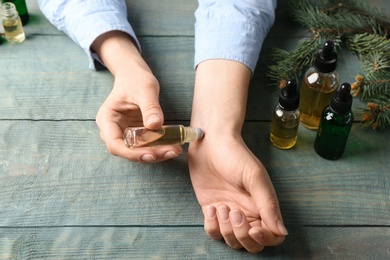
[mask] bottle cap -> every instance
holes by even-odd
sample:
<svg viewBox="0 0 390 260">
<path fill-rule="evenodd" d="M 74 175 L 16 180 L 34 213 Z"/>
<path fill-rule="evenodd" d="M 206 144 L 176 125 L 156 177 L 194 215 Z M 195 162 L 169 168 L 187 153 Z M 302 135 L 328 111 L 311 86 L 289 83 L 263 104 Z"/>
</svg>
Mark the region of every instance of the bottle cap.
<svg viewBox="0 0 390 260">
<path fill-rule="evenodd" d="M 201 128 L 185 127 L 184 128 L 186 133 L 185 136 L 185 142 L 191 142 L 199 140 L 203 138 L 204 134 L 203 130 Z"/>
<path fill-rule="evenodd" d="M 286 86 L 282 89 L 280 94 L 279 97 L 279 104 L 284 110 L 289 111 L 296 110 L 299 106 L 300 93 L 297 90 L 297 84 L 295 80 L 290 78 L 287 82 Z"/>
<path fill-rule="evenodd" d="M 346 114 L 351 110 L 352 104 L 352 96 L 350 92 L 351 88 L 350 84 L 346 83 L 343 83 L 340 87 L 339 89 L 334 95 L 332 99 L 330 104 L 330 108 L 336 113 L 342 115 Z"/>
<path fill-rule="evenodd" d="M 331 41 L 326 41 L 321 51 L 318 52 L 317 55 L 314 66 L 320 72 L 325 73 L 329 73 L 335 70 L 337 65 L 337 61 L 338 57 L 336 52 L 334 50 L 334 43 Z"/>
</svg>

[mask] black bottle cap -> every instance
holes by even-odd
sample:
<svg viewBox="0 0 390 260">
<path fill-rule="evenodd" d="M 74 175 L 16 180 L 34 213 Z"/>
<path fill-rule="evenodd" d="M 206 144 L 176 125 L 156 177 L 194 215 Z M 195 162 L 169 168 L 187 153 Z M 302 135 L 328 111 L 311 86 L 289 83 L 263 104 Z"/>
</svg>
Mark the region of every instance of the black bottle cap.
<svg viewBox="0 0 390 260">
<path fill-rule="evenodd" d="M 338 114 L 343 115 L 348 113 L 351 109 L 352 105 L 352 101 L 351 88 L 350 84 L 346 83 L 343 83 L 340 87 L 339 89 L 334 95 L 331 101 L 330 106 L 333 111 Z"/>
<path fill-rule="evenodd" d="M 287 111 L 291 111 L 296 110 L 299 106 L 299 102 L 300 94 L 298 90 L 297 92 L 297 84 L 295 80 L 290 78 L 287 82 L 286 86 L 282 89 L 280 94 L 279 97 L 279 104 L 283 109 Z"/>
<path fill-rule="evenodd" d="M 329 73 L 335 70 L 337 65 L 337 61 L 338 57 L 336 52 L 334 50 L 334 43 L 331 41 L 326 41 L 324 45 L 322 50 L 317 53 L 317 55 L 314 66 L 320 72 L 325 73 Z"/>
</svg>

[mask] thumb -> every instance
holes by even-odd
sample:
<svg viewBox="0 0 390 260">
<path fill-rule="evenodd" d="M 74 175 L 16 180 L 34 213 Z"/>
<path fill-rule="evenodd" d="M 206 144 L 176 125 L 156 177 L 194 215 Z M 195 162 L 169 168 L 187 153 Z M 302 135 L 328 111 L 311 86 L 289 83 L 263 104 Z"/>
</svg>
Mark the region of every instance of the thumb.
<svg viewBox="0 0 390 260">
<path fill-rule="evenodd" d="M 141 95 L 138 104 L 142 114 L 143 122 L 144 126 L 147 128 L 152 129 L 156 129 L 160 128 L 163 124 L 164 120 L 164 116 L 161 107 L 159 103 L 159 95 L 158 91 L 145 90 Z"/>
<path fill-rule="evenodd" d="M 261 220 L 263 221 L 268 229 L 276 235 L 281 236 L 285 236 L 289 234 L 283 222 L 282 216 L 280 211 L 279 204 L 274 188 L 265 168 L 263 168 L 264 172 L 257 177 L 252 184 L 251 188 L 253 187 L 252 192 L 254 199 L 259 210 Z"/>
</svg>

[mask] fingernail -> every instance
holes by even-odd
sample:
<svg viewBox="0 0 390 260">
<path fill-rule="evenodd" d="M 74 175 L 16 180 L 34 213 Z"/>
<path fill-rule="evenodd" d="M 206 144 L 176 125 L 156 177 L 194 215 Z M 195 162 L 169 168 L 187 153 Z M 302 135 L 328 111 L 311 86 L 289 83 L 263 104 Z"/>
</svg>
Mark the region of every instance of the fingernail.
<svg viewBox="0 0 390 260">
<path fill-rule="evenodd" d="M 159 123 L 161 122 L 161 118 L 159 116 L 155 115 L 152 115 L 148 117 L 147 122 L 148 125 L 155 123 Z"/>
<path fill-rule="evenodd" d="M 142 154 L 141 160 L 145 162 L 151 162 L 155 161 L 155 157 L 153 155 L 149 154 L 144 154 L 143 156 Z"/>
<path fill-rule="evenodd" d="M 264 234 L 260 231 L 256 230 L 254 231 L 250 231 L 250 235 L 256 239 L 256 240 L 261 241 L 264 239 Z"/>
<path fill-rule="evenodd" d="M 168 152 L 164 154 L 164 158 L 167 159 L 169 159 L 174 158 L 178 156 L 178 154 L 176 154 L 176 153 L 172 151 L 168 151 Z"/>
<path fill-rule="evenodd" d="M 286 228 L 282 222 L 283 221 L 278 220 L 277 222 L 277 226 L 279 230 L 283 235 L 287 235 L 289 234 Z"/>
<path fill-rule="evenodd" d="M 219 207 L 217 213 L 220 220 L 225 222 L 229 220 L 229 212 L 227 207 Z"/>
<path fill-rule="evenodd" d="M 211 206 L 209 206 L 206 208 L 206 212 L 205 213 L 207 218 L 214 218 L 215 216 L 216 211 L 215 207 Z"/>
<path fill-rule="evenodd" d="M 241 212 L 236 210 L 230 212 L 230 217 L 231 221 L 234 226 L 238 226 L 242 224 L 243 220 L 243 217 Z"/>
</svg>

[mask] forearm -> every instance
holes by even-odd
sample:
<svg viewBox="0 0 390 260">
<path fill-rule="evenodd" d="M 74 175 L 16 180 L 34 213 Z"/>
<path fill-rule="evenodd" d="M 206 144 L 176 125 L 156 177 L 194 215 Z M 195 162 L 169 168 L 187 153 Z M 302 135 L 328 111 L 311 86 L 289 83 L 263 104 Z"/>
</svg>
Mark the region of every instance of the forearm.
<svg viewBox="0 0 390 260">
<path fill-rule="evenodd" d="M 91 49 L 97 53 L 105 65 L 115 77 L 117 75 L 120 73 L 128 73 L 135 70 L 142 69 L 147 72 L 151 73 L 151 70 L 141 56 L 140 52 L 137 47 L 134 43 L 132 38 L 126 33 L 119 31 L 112 31 L 103 34 L 96 39 L 92 44 Z"/>
<path fill-rule="evenodd" d="M 199 64 L 196 71 L 195 87 L 191 121 L 191 125 L 202 128 L 206 133 L 210 132 L 217 133 L 217 130 L 220 134 L 225 133 L 231 135 L 235 135 L 240 134 L 245 117 L 248 89 L 251 76 L 251 72 L 249 68 L 243 64 L 235 61 L 227 60 L 208 60 Z"/>
</svg>

